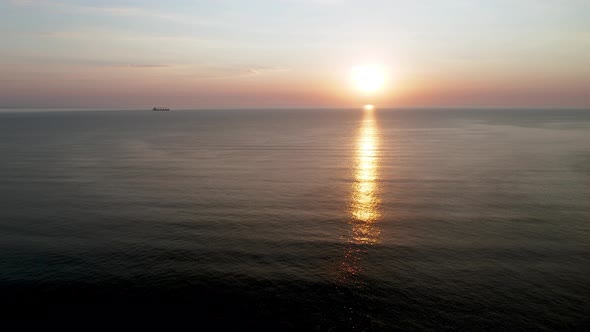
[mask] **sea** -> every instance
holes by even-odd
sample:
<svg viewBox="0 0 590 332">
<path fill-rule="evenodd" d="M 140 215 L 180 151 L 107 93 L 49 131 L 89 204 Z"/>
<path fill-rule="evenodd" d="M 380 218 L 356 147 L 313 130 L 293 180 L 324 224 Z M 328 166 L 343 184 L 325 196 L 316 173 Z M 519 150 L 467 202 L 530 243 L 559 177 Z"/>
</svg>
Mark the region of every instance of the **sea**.
<svg viewBox="0 0 590 332">
<path fill-rule="evenodd" d="M 0 287 L 0 316 L 50 317 L 54 323 L 73 322 L 72 316 L 85 317 L 85 326 L 118 318 L 133 322 L 189 322 L 192 330 L 433 331 L 589 331 L 590 325 L 590 110 L 546 109 L 272 109 L 194 110 L 25 111 L 13 110 L 0 112 Z"/>
</svg>

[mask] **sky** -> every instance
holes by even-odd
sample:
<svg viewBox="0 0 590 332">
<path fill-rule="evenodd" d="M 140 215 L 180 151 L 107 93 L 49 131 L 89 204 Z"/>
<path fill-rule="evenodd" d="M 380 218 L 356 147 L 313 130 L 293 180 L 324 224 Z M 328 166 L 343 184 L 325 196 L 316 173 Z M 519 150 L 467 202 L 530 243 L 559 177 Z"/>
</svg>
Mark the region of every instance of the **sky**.
<svg viewBox="0 0 590 332">
<path fill-rule="evenodd" d="M 590 0 L 450 0 L 446 1 L 350 0 L 196 0 L 138 1 L 40 0 L 0 0 L 0 108 L 138 108 L 160 106 L 183 108 L 286 107 L 350 107 L 370 103 L 386 107 L 590 107 Z M 386 75 L 385 83 L 379 91 L 369 94 L 359 91 L 351 81 L 351 69 L 362 64 L 378 65 Z"/>
</svg>

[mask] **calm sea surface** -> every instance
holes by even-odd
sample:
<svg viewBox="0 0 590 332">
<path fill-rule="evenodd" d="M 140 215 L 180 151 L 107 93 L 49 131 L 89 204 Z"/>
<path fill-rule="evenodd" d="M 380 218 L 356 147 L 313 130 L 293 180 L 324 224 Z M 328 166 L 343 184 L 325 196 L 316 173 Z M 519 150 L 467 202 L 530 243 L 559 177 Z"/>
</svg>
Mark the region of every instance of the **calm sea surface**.
<svg viewBox="0 0 590 332">
<path fill-rule="evenodd" d="M 589 328 L 590 307 L 590 111 L 554 110 L 353 110 L 258 110 L 27 112 L 0 113 L 0 304 L 21 310 L 52 308 L 58 317 L 77 307 L 158 311 L 174 308 L 172 312 L 223 328 L 243 330 L 247 328 L 339 330 L 567 330 Z"/>
</svg>

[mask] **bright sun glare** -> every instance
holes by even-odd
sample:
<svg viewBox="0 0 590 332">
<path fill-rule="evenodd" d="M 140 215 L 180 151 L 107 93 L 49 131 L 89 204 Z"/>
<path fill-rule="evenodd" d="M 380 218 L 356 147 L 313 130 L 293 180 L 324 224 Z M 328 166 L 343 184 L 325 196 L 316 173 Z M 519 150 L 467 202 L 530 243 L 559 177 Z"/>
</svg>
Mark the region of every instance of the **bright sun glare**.
<svg viewBox="0 0 590 332">
<path fill-rule="evenodd" d="M 383 68 L 375 65 L 364 65 L 360 66 L 357 66 L 352 69 L 352 78 L 357 88 L 361 91 L 367 93 L 373 93 L 379 90 L 383 85 L 385 81 L 385 74 Z"/>
</svg>

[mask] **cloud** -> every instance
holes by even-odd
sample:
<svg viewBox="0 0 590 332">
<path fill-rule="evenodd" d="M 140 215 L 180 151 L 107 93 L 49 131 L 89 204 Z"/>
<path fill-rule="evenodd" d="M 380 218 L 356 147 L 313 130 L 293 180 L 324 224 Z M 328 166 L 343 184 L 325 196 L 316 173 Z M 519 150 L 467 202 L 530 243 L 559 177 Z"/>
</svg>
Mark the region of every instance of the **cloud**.
<svg viewBox="0 0 590 332">
<path fill-rule="evenodd" d="M 49 7 L 65 11 L 87 14 L 98 14 L 111 16 L 134 17 L 141 17 L 147 19 L 152 19 L 170 21 L 177 23 L 191 25 L 206 25 L 211 26 L 220 25 L 220 22 L 202 18 L 197 18 L 190 16 L 174 13 L 169 13 L 152 10 L 136 7 L 119 7 L 113 6 L 109 7 L 82 5 L 72 4 L 49 0 L 11 0 L 12 5 L 25 6 L 42 6 Z"/>
<path fill-rule="evenodd" d="M 147 34 L 137 33 L 131 33 L 127 31 L 106 29 L 101 28 L 97 29 L 79 28 L 75 30 L 47 31 L 23 32 L 19 32 L 20 35 L 44 38 L 48 38 L 70 40 L 87 41 L 91 40 L 95 43 L 108 41 L 131 42 L 145 42 L 151 45 L 193 45 L 197 45 L 212 47 L 218 46 L 225 44 L 221 41 L 210 39 L 198 38 L 188 35 L 181 35 L 177 34 L 173 35 L 157 34 L 151 33 Z M 1 32 L 0 30 L 0 37 L 2 37 Z"/>
<path fill-rule="evenodd" d="M 271 67 L 260 66 L 256 67 L 252 67 L 247 69 L 246 72 L 254 76 L 270 73 L 281 72 L 285 72 L 290 70 L 289 68 L 283 67 Z"/>
<path fill-rule="evenodd" d="M 237 65 L 235 66 L 209 66 L 185 67 L 185 78 L 190 77 L 191 80 L 201 81 L 206 80 L 219 80 L 247 78 L 251 78 L 278 73 L 291 71 L 291 69 L 286 67 L 258 66 Z"/>
<path fill-rule="evenodd" d="M 110 66 L 113 67 L 132 68 L 147 68 L 145 69 L 154 68 L 165 68 L 170 67 L 170 65 L 164 64 L 114 64 Z"/>
<path fill-rule="evenodd" d="M 54 66 L 81 66 L 89 68 L 94 67 L 126 68 L 137 69 L 146 69 L 169 68 L 174 66 L 172 64 L 164 63 L 155 63 L 127 62 L 119 60 L 104 60 L 84 58 L 74 57 L 66 57 L 46 55 L 14 54 L 0 52 L 0 67 L 4 66 L 8 67 L 22 65 L 32 66 L 34 65 L 45 66 L 49 65 Z"/>
</svg>

